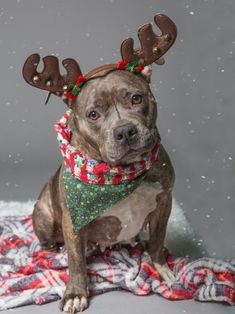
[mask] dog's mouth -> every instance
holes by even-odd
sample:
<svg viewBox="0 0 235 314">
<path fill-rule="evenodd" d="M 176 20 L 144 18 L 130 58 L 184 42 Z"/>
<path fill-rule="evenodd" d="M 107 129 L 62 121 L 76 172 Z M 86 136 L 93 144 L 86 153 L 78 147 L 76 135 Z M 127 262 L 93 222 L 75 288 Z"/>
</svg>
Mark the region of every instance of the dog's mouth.
<svg viewBox="0 0 235 314">
<path fill-rule="evenodd" d="M 154 128 L 138 134 L 140 135 L 138 137 L 135 141 L 127 141 L 119 143 L 118 141 L 114 141 L 107 138 L 106 144 L 103 148 L 101 154 L 103 161 L 104 161 L 112 165 L 126 165 L 135 162 L 141 161 L 143 157 L 147 154 L 151 152 L 159 141 L 160 138 L 157 127 Z"/>
<path fill-rule="evenodd" d="M 131 148 L 129 149 L 125 152 L 120 155 L 116 156 L 117 155 L 109 155 L 108 158 L 110 161 L 117 163 L 127 158 L 128 156 L 128 159 L 132 157 L 133 158 L 141 154 L 140 150 L 131 149 Z"/>
<path fill-rule="evenodd" d="M 140 160 L 147 154 L 152 150 L 156 143 L 156 141 L 144 145 L 146 146 L 138 148 L 127 147 L 125 150 L 125 151 L 115 154 L 108 154 L 107 157 L 108 161 L 112 164 L 129 164 Z"/>
</svg>

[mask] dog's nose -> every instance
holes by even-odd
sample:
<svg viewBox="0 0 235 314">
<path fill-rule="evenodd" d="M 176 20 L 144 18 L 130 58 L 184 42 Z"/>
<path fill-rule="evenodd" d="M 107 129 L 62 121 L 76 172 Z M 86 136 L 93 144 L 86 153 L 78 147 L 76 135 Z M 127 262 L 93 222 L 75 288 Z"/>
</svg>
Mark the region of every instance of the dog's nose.
<svg viewBox="0 0 235 314">
<path fill-rule="evenodd" d="M 127 124 L 119 126 L 114 129 L 114 136 L 115 140 L 119 141 L 120 142 L 126 141 L 129 143 L 136 139 L 136 134 L 137 136 L 138 131 L 134 124 L 130 123 Z"/>
</svg>

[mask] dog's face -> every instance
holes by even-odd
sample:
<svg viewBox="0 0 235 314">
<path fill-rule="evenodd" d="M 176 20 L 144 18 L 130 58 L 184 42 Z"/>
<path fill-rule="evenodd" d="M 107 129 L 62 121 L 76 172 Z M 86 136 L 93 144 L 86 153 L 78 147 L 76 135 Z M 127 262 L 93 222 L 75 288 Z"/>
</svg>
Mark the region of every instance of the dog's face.
<svg viewBox="0 0 235 314">
<path fill-rule="evenodd" d="M 102 160 L 112 164 L 126 164 L 137 160 L 144 154 L 152 149 L 156 143 L 156 129 L 157 105 L 148 83 L 144 78 L 126 71 L 116 70 L 102 77 L 98 77 L 87 82 L 80 93 L 73 107 L 74 116 L 71 122 L 72 132 L 72 144 L 76 146 L 90 158 Z"/>
</svg>

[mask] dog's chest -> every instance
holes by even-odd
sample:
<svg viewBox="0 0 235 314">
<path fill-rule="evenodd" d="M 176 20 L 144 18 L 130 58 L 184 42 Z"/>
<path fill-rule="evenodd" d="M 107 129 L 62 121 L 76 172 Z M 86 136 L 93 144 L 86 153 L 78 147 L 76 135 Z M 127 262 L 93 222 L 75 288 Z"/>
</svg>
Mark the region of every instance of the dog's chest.
<svg viewBox="0 0 235 314">
<path fill-rule="evenodd" d="M 107 222 L 102 225 L 102 232 L 104 237 L 105 235 L 107 241 L 109 238 L 111 243 L 112 244 L 120 242 L 125 242 L 130 240 L 138 234 L 142 228 L 146 218 L 150 212 L 154 211 L 157 205 L 156 200 L 157 195 L 163 191 L 161 184 L 158 182 L 147 182 L 143 181 L 133 193 L 124 199 L 119 202 L 109 209 L 101 216 L 99 217 L 99 221 L 105 220 Z M 113 228 L 110 228 L 109 223 L 109 218 L 112 222 Z M 114 228 L 115 221 L 119 228 Z"/>
</svg>

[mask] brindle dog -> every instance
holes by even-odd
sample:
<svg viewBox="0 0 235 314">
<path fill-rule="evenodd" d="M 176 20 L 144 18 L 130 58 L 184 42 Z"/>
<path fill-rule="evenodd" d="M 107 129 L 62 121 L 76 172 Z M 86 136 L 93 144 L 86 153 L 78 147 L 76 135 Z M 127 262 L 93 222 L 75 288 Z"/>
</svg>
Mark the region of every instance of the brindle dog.
<svg viewBox="0 0 235 314">
<path fill-rule="evenodd" d="M 160 58 L 170 47 L 174 42 L 176 35 L 176 29 L 174 23 L 164 15 L 155 15 L 155 21 L 163 32 L 161 36 L 154 35 L 150 24 L 143 26 L 139 31 L 139 35 L 142 45 L 142 50 L 133 50 L 128 43 L 129 38 L 122 45 L 122 57 L 127 63 L 137 58 L 143 58 L 145 68 L 140 75 L 117 69 L 115 65 L 108 65 L 95 69 L 86 75 L 88 80 L 82 88 L 76 100 L 69 101 L 61 96 L 69 83 L 74 82 L 77 75 L 81 74 L 79 66 L 71 59 L 67 59 L 63 63 L 68 72 L 67 77 L 58 75 L 58 61 L 54 56 L 44 57 L 45 68 L 40 74 L 36 70 L 39 60 L 39 55 L 31 55 L 26 62 L 23 71 L 24 76 L 27 82 L 34 86 L 44 89 L 61 97 L 73 111 L 69 124 L 72 130 L 71 144 L 82 152 L 89 159 L 101 160 L 113 165 L 125 165 L 139 160 L 155 146 L 159 136 L 156 128 L 157 110 L 157 104 L 149 86 L 151 73 L 149 65 L 154 61 L 163 62 Z M 88 305 L 88 291 L 86 267 L 86 250 L 95 247 L 103 250 L 107 247 L 122 243 L 131 243 L 147 225 L 150 238 L 146 242 L 146 248 L 163 279 L 172 281 L 174 277 L 166 264 L 164 252 L 164 240 L 172 203 L 172 190 L 174 182 L 174 172 L 170 159 L 163 146 L 160 145 L 157 161 L 148 172 L 140 186 L 131 194 L 84 227 L 78 232 L 74 232 L 69 211 L 66 202 L 62 175 L 64 165 L 61 165 L 55 174 L 44 187 L 35 205 L 33 216 L 34 229 L 44 250 L 56 250 L 64 243 L 68 253 L 69 272 L 70 276 L 59 309 L 72 313 L 84 310 Z"/>
</svg>

